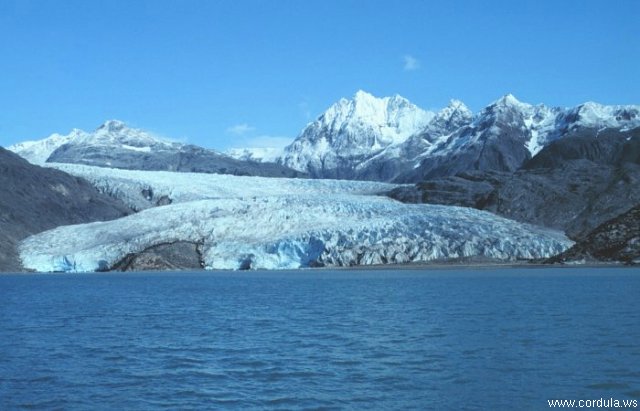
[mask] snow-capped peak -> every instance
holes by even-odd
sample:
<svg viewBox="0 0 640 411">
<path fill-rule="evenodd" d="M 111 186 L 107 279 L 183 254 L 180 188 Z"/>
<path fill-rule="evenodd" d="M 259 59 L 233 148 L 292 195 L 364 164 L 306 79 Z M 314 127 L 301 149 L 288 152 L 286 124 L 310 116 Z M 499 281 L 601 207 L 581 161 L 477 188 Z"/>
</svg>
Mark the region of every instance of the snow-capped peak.
<svg viewBox="0 0 640 411">
<path fill-rule="evenodd" d="M 114 147 L 137 151 L 149 152 L 153 149 L 161 149 L 179 146 L 179 144 L 163 140 L 146 131 L 128 127 L 124 122 L 117 120 L 108 120 L 91 133 L 75 128 L 67 136 L 55 133 L 45 139 L 33 141 L 28 141 L 10 146 L 8 149 L 18 154 L 34 164 L 44 164 L 54 151 L 66 144 L 71 144 Z"/>
<path fill-rule="evenodd" d="M 436 117 L 444 118 L 461 117 L 468 118 L 470 119 L 473 115 L 472 111 L 461 101 L 456 99 L 451 99 L 448 105 L 437 113 Z"/>
<path fill-rule="evenodd" d="M 449 103 L 446 108 L 451 108 L 458 109 L 462 108 L 468 110 L 469 110 L 465 104 L 461 100 L 455 99 L 450 99 Z"/>
<path fill-rule="evenodd" d="M 344 131 L 353 135 L 363 132 L 379 134 L 379 143 L 386 145 L 392 143 L 398 143 L 405 140 L 417 129 L 425 125 L 435 114 L 422 110 L 403 97 L 397 95 L 390 97 L 379 98 L 359 89 L 355 94 L 352 100 L 341 99 L 330 107 L 325 113 L 318 118 L 319 125 L 327 128 L 333 132 Z"/>
<path fill-rule="evenodd" d="M 638 123 L 640 119 L 639 106 L 606 106 L 593 102 L 587 102 L 577 107 L 577 112 L 579 116 L 579 121 L 588 124 L 592 124 L 596 125 L 600 124 L 607 125 L 612 125 L 608 123 L 620 123 L 627 122 Z"/>
<path fill-rule="evenodd" d="M 471 122 L 473 118 L 473 114 L 469 108 L 460 100 L 452 99 L 447 106 L 439 111 L 424 130 L 424 134 L 428 140 L 432 142 L 439 137 L 450 134 L 457 129 Z"/>
<path fill-rule="evenodd" d="M 532 105 L 519 101 L 513 94 L 509 93 L 492 103 L 489 107 L 499 107 L 521 109 L 519 110 L 530 108 Z"/>
<path fill-rule="evenodd" d="M 357 102 L 360 101 L 369 101 L 376 100 L 376 98 L 372 94 L 360 89 L 354 94 L 354 96 L 353 100 Z"/>
<path fill-rule="evenodd" d="M 14 152 L 33 164 L 40 165 L 44 164 L 51 154 L 52 153 L 61 146 L 76 140 L 86 137 L 87 133 L 82 130 L 74 128 L 69 134 L 63 135 L 55 133 L 46 138 L 41 140 L 27 141 L 10 146 L 7 149 Z"/>
<path fill-rule="evenodd" d="M 587 102 L 570 109 L 562 111 L 559 116 L 559 123 L 563 124 L 563 128 L 573 129 L 577 127 L 594 128 L 619 128 L 622 130 L 629 130 L 640 126 L 640 106 L 636 105 L 604 105 L 593 102 Z"/>
<path fill-rule="evenodd" d="M 282 154 L 284 149 L 277 147 L 248 147 L 246 148 L 231 148 L 225 151 L 223 154 L 236 159 L 244 161 L 265 162 L 276 162 Z"/>
<path fill-rule="evenodd" d="M 393 144 L 399 144 L 407 140 L 410 136 L 423 129 L 436 114 L 421 109 L 399 95 L 380 98 L 359 89 L 351 100 L 342 98 L 331 106 L 313 122 L 308 124 L 292 144 L 287 147 L 281 161 L 285 165 L 301 171 L 312 171 L 316 168 L 328 166 L 338 161 L 339 156 L 343 158 L 366 155 L 377 152 Z"/>
<path fill-rule="evenodd" d="M 507 93 L 500 99 L 506 103 L 511 104 L 518 104 L 521 102 L 511 93 Z"/>
<path fill-rule="evenodd" d="M 117 132 L 122 130 L 128 126 L 122 121 L 118 120 L 108 120 L 96 129 L 96 131 L 99 130 L 105 130 L 109 132 Z"/>
<path fill-rule="evenodd" d="M 156 136 L 149 132 L 140 129 L 128 127 L 123 121 L 117 120 L 108 120 L 100 126 L 92 133 L 87 134 L 82 141 L 83 144 L 92 145 L 118 146 L 126 148 L 131 147 L 135 149 L 142 149 L 149 150 L 153 147 L 161 148 L 174 146 L 174 143 L 164 140 Z"/>
</svg>

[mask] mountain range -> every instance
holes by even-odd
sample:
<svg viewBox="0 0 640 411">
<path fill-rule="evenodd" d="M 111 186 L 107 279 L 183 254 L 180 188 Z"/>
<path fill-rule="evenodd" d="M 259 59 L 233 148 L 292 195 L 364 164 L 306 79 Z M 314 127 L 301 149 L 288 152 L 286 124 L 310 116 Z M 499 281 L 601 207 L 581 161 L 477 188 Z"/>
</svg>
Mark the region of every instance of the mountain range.
<svg viewBox="0 0 640 411">
<path fill-rule="evenodd" d="M 177 226 L 162 224 L 163 236 L 151 235 L 146 226 L 151 220 L 143 218 L 130 219 L 146 234 L 133 245 L 128 242 L 139 234 L 127 232 L 109 236 L 111 250 L 121 250 L 105 260 L 99 259 L 100 238 L 89 255 L 81 255 L 66 247 L 68 255 L 59 255 L 48 245 L 56 238 L 44 235 L 29 241 L 20 239 L 52 226 L 41 223 L 13 237 L 9 244 L 31 244 L 35 251 L 22 248 L 22 255 L 37 269 L 56 267 L 71 271 L 77 264 L 92 268 L 137 267 L 151 260 L 154 267 L 176 268 L 175 256 L 188 252 L 189 267 L 291 267 L 308 264 L 348 264 L 421 261 L 426 259 L 481 255 L 508 258 L 524 255 L 550 258 L 549 250 L 562 251 L 569 244 L 568 240 L 523 226 L 518 229 L 529 234 L 525 249 L 500 244 L 498 249 L 487 228 L 491 223 L 484 214 L 464 214 L 465 219 L 481 218 L 488 225 L 471 236 L 471 225 L 459 225 L 466 234 L 455 234 L 447 228 L 447 221 L 458 212 L 451 209 L 396 207 L 374 198 L 382 194 L 405 203 L 423 203 L 473 208 L 523 223 L 564 231 L 569 238 L 582 244 L 613 220 L 615 228 L 630 235 L 624 261 L 640 247 L 629 217 L 618 217 L 640 204 L 640 106 L 606 106 L 591 102 L 568 108 L 522 103 L 509 93 L 475 113 L 457 99 L 439 111 L 423 110 L 401 96 L 378 98 L 360 90 L 350 99 L 340 99 L 301 131 L 285 149 L 236 149 L 226 153 L 160 138 L 116 120 L 107 121 L 91 133 L 75 129 L 66 135 L 54 134 L 45 139 L 17 144 L 8 148 L 40 167 L 26 170 L 25 174 L 70 173 L 83 188 L 92 183 L 100 198 L 85 197 L 92 204 L 116 201 L 75 218 L 62 219 L 59 223 L 96 221 L 160 206 L 170 207 L 147 215 L 173 220 Z M 229 236 L 223 249 L 209 233 L 202 233 L 202 223 L 180 221 L 180 215 L 191 220 L 201 215 L 219 218 L 209 207 L 228 207 L 220 199 L 239 200 L 228 212 L 251 215 L 253 220 L 282 227 L 296 226 L 295 230 L 272 232 L 273 227 L 241 228 Z M 317 227 L 332 219 L 331 213 L 342 213 L 352 226 L 329 225 L 326 232 L 313 231 L 312 219 L 297 215 L 314 208 Z M 243 186 L 232 188 L 213 177 L 202 179 L 193 174 L 180 178 L 173 172 L 245 175 L 251 180 L 228 180 Z M 364 194 L 352 195 L 364 187 L 317 179 L 365 180 L 378 182 Z M 58 231 L 66 237 L 92 238 L 95 234 L 90 226 Z M 363 231 L 367 215 L 377 215 L 377 232 Z M 262 233 L 259 247 L 251 239 L 261 232 L 269 232 L 278 241 L 270 243 Z M 20 163 L 5 153 L 10 168 L 25 169 L 26 162 Z M 45 186 L 32 188 L 43 197 L 58 195 Z M 401 249 L 383 247 L 391 237 L 403 244 Z M 263 207 L 246 203 L 249 196 L 271 204 Z M 13 179 L 6 181 L 6 187 L 19 187 L 21 176 Z M 254 180 L 260 176 L 304 178 L 298 179 Z M 128 225 L 118 222 L 104 226 L 120 231 Z M 436 234 L 437 244 L 422 244 L 423 239 Z M 492 238 L 488 244 L 475 243 L 484 234 Z M 289 207 L 296 215 L 284 214 L 277 207 Z M 452 249 L 443 245 L 443 235 L 456 246 Z M 132 174 L 119 175 L 114 169 L 132 170 Z M 435 213 L 431 218 L 420 218 L 420 212 Z M 410 211 L 412 224 L 400 215 Z M 170 174 L 140 174 L 145 170 Z M 324 200 L 328 193 L 337 207 Z M 496 220 L 492 223 L 506 228 L 505 222 Z M 220 230 L 216 221 L 206 226 Z M 464 247 L 464 241 L 474 241 L 474 246 Z M 17 251 L 9 252 L 14 265 Z M 516 226 L 506 229 L 512 237 Z M 404 228 L 389 230 L 395 223 Z M 360 240 L 371 244 L 363 249 Z M 242 225 L 242 219 L 229 223 Z"/>
<path fill-rule="evenodd" d="M 487 171 L 514 172 L 536 157 L 544 148 L 557 140 L 571 137 L 609 135 L 620 132 L 628 137 L 640 127 L 640 106 L 607 106 L 589 102 L 570 108 L 552 107 L 522 103 L 509 93 L 474 114 L 462 101 L 452 100 L 448 106 L 437 112 L 423 110 L 401 96 L 378 98 L 364 91 L 357 91 L 351 100 L 342 98 L 304 128 L 291 144 L 283 149 L 232 149 L 226 153 L 158 138 L 149 132 L 129 127 L 121 121 L 109 120 L 92 132 L 75 129 L 66 135 L 54 134 L 43 140 L 24 142 L 8 148 L 35 164 L 50 162 L 82 164 L 128 169 L 203 172 L 243 175 L 350 179 L 406 183 L 417 183 L 426 179 L 451 176 L 466 172 Z"/>
<path fill-rule="evenodd" d="M 159 138 L 146 131 L 129 127 L 123 122 L 116 120 L 108 120 L 92 132 L 75 129 L 66 135 L 54 134 L 45 139 L 20 143 L 7 148 L 35 164 L 43 164 L 47 162 L 69 163 L 128 169 L 152 170 L 211 173 L 276 177 L 303 177 L 305 174 L 274 163 L 262 163 L 241 161 L 214 150 Z"/>
<path fill-rule="evenodd" d="M 359 90 L 351 100 L 342 99 L 306 127 L 284 151 L 278 162 L 316 178 L 336 178 L 359 179 L 407 183 L 414 183 L 428 178 L 450 176 L 469 171 L 516 171 L 554 140 L 581 132 L 601 132 L 605 130 L 629 131 L 640 126 L 640 106 L 605 106 L 594 103 L 587 103 L 571 108 L 550 107 L 523 103 L 510 94 L 506 95 L 474 114 L 460 101 L 454 100 L 446 107 L 436 113 L 422 110 L 400 96 L 378 98 Z"/>
</svg>

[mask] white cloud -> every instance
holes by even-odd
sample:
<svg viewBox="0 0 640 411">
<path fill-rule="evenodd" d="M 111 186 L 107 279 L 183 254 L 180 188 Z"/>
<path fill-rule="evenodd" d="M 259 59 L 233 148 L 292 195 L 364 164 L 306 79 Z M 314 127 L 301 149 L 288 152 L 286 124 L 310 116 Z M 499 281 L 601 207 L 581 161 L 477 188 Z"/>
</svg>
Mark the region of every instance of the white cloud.
<svg viewBox="0 0 640 411">
<path fill-rule="evenodd" d="M 420 64 L 419 60 L 412 56 L 407 54 L 407 55 L 403 56 L 404 64 L 404 70 L 407 71 L 414 71 L 419 69 L 420 68 Z"/>
<path fill-rule="evenodd" d="M 310 120 L 312 115 L 310 109 L 309 105 L 307 101 L 303 101 L 298 104 L 298 107 L 300 111 L 306 120 Z"/>
<path fill-rule="evenodd" d="M 246 140 L 244 147 L 257 148 L 283 148 L 291 143 L 293 140 L 291 137 L 262 135 Z"/>
<path fill-rule="evenodd" d="M 243 124 L 239 124 L 231 126 L 226 129 L 227 133 L 235 134 L 236 135 L 240 136 L 255 130 L 255 127 L 253 127 L 245 123 L 241 123 Z"/>
</svg>

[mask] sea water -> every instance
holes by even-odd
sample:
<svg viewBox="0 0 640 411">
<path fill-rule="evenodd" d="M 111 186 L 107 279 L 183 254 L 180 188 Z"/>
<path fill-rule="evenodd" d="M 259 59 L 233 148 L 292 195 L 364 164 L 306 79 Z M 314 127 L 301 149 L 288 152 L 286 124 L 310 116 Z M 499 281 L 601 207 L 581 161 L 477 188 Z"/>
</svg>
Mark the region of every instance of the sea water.
<svg viewBox="0 0 640 411">
<path fill-rule="evenodd" d="M 314 270 L 279 272 L 152 273 L 102 274 L 21 274 L 0 276 L 0 409 L 392 409 L 547 409 L 550 399 L 631 399 L 640 397 L 640 269 L 612 268 L 503 268 L 499 269 L 386 270 Z"/>
</svg>

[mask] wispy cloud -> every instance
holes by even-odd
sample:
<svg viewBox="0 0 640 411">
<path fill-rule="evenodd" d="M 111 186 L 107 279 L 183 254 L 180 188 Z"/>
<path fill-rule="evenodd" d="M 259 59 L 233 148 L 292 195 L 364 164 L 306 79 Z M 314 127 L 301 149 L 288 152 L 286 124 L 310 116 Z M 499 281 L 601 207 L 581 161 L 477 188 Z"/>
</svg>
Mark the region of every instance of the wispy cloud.
<svg viewBox="0 0 640 411">
<path fill-rule="evenodd" d="M 227 133 L 228 133 L 240 136 L 245 135 L 245 134 L 255 130 L 255 127 L 253 127 L 245 123 L 241 123 L 243 124 L 239 124 L 231 126 L 226 129 Z"/>
<path fill-rule="evenodd" d="M 420 64 L 419 60 L 412 56 L 407 54 L 408 55 L 403 56 L 404 66 L 404 71 L 414 71 L 419 69 L 420 68 Z"/>
<path fill-rule="evenodd" d="M 247 139 L 244 145 L 247 147 L 256 148 L 283 148 L 288 145 L 294 140 L 290 137 L 278 136 L 262 135 L 251 139 Z"/>
<path fill-rule="evenodd" d="M 311 112 L 308 102 L 305 100 L 298 104 L 298 107 L 301 113 L 304 117 L 306 120 L 310 120 L 312 115 Z"/>
</svg>

